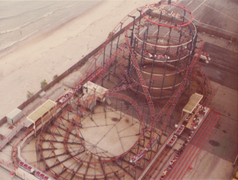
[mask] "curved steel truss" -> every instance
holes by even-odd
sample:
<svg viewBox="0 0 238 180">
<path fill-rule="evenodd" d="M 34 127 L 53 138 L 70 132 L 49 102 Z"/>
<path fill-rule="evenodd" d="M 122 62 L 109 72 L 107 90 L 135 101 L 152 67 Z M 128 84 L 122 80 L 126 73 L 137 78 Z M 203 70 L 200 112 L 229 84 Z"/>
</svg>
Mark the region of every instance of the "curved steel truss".
<svg viewBox="0 0 238 180">
<path fill-rule="evenodd" d="M 58 115 L 43 127 L 39 136 L 38 147 L 38 161 L 45 171 L 57 179 L 137 179 L 149 162 L 153 158 L 163 142 L 163 134 L 169 133 L 173 125 L 179 121 L 180 113 L 174 113 L 175 107 L 179 108 L 179 103 L 187 100 L 192 92 L 199 91 L 204 95 L 204 103 L 211 90 L 209 82 L 198 63 L 198 56 L 194 57 L 194 51 L 200 53 L 203 44 L 197 44 L 197 35 L 196 28 L 192 22 L 193 16 L 189 10 L 178 5 L 162 3 L 160 2 L 136 9 L 125 17 L 110 34 L 100 51 L 88 60 L 90 64 L 79 83 L 73 88 L 71 93 L 67 94 L 66 106 L 59 111 Z M 88 80 L 106 89 L 105 93 L 98 95 L 95 89 L 86 95 L 83 89 L 84 85 Z"/>
</svg>

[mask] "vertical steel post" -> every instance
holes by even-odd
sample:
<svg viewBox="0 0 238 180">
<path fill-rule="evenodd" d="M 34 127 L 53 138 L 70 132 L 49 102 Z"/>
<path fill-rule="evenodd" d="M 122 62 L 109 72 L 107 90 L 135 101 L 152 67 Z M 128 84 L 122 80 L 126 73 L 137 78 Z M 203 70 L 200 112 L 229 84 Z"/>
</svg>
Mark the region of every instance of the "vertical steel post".
<svg viewBox="0 0 238 180">
<path fill-rule="evenodd" d="M 132 64 L 133 62 L 131 60 L 131 54 L 129 54 L 128 63 L 128 75 L 131 76 L 132 74 L 131 62 Z M 135 16 L 129 16 L 133 18 L 133 25 L 131 34 L 130 39 L 130 44 L 132 47 L 133 39 L 133 34 L 135 23 Z"/>
<path fill-rule="evenodd" d="M 103 69 L 105 65 L 105 50 L 106 46 L 104 46 L 103 55 Z M 101 83 L 102 87 L 103 86 L 103 82 L 104 78 L 102 76 Z"/>
<path fill-rule="evenodd" d="M 111 38 L 111 42 L 110 51 L 110 60 L 112 56 L 112 49 L 113 41 L 114 37 L 113 39 L 114 35 L 114 33 Z M 108 80 L 110 80 L 111 68 L 111 66 L 109 66 L 108 75 Z M 116 54 L 116 56 L 117 56 L 117 55 Z"/>
<path fill-rule="evenodd" d="M 122 22 L 120 28 L 120 29 L 117 41 L 116 50 L 117 51 L 119 46 L 119 42 L 121 34 L 122 26 Z M 117 55 L 115 58 L 114 74 L 116 74 L 117 58 Z"/>
<path fill-rule="evenodd" d="M 180 49 L 179 58 L 176 64 L 177 64 L 177 68 L 176 71 L 178 72 L 180 63 L 181 63 L 181 58 L 180 60 L 183 48 L 182 44 L 179 49 Z M 173 91 L 175 90 L 176 81 L 177 79 L 178 73 L 177 74 L 176 72 L 175 77 L 173 88 Z M 172 92 L 172 93 L 173 93 L 173 92 Z"/>
<path fill-rule="evenodd" d="M 142 66 L 144 55 L 145 43 L 146 45 L 145 40 L 145 36 L 147 32 L 148 28 L 150 24 L 149 22 L 148 26 L 147 26 L 143 36 L 143 42 L 141 54 L 140 67 L 139 65 L 140 69 L 140 71 Z"/>
<path fill-rule="evenodd" d="M 162 96 L 163 90 L 165 78 L 166 71 L 167 69 L 167 64 L 168 58 L 167 56 L 164 70 L 162 84 L 161 88 L 160 99 Z M 168 55 L 169 53 L 170 47 L 168 47 L 167 52 Z"/>
</svg>

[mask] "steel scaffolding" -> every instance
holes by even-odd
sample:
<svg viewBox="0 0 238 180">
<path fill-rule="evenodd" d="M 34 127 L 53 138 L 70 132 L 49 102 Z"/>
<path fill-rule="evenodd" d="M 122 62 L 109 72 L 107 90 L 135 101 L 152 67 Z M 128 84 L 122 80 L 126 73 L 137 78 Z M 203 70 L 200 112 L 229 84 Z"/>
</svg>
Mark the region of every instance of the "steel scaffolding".
<svg viewBox="0 0 238 180">
<path fill-rule="evenodd" d="M 110 34 L 100 51 L 88 60 L 90 63 L 84 76 L 68 95 L 65 107 L 61 108 L 57 115 L 42 128 L 37 142 L 38 166 L 54 178 L 59 179 L 137 179 L 161 146 L 163 134 L 168 134 L 174 124 L 178 122 L 179 118 L 176 120 L 171 117 L 176 116 L 180 118 L 180 114 L 174 114 L 174 109 L 179 107 L 180 102 L 187 100 L 194 91 L 192 87 L 196 86 L 196 90 L 205 95 L 203 101 L 205 103 L 211 91 L 209 82 L 198 63 L 199 56 L 193 57 L 195 49 L 198 55 L 201 51 L 202 43 L 197 41 L 197 32 L 191 12 L 187 8 L 178 5 L 159 2 L 136 9 L 126 16 L 115 28 Z M 91 94 L 85 96 L 83 85 L 89 81 L 109 90 L 99 98 L 94 89 Z M 13 148 L 14 157 L 16 157 L 16 151 L 17 143 Z"/>
</svg>

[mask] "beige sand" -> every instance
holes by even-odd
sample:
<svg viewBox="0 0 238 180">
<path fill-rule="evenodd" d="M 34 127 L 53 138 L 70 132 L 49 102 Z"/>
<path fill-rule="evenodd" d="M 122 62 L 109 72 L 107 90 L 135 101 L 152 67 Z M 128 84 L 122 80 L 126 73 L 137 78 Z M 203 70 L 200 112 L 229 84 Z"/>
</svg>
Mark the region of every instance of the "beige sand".
<svg viewBox="0 0 238 180">
<path fill-rule="evenodd" d="M 27 91 L 35 93 L 39 91 L 41 81 L 45 79 L 48 82 L 52 81 L 54 75 L 63 73 L 67 69 L 98 46 L 105 41 L 109 34 L 120 21 L 129 13 L 136 8 L 143 6 L 146 4 L 158 2 L 153 0 L 105 0 L 83 14 L 60 27 L 49 32 L 45 32 L 35 37 L 33 37 L 21 44 L 13 51 L 0 58 L 0 119 L 27 99 L 26 97 Z"/>
</svg>

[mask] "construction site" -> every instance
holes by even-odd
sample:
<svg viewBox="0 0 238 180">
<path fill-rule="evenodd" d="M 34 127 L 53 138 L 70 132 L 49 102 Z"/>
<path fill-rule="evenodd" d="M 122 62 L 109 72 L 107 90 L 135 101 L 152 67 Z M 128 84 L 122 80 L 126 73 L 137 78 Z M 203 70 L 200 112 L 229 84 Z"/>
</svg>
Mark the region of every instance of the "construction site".
<svg viewBox="0 0 238 180">
<path fill-rule="evenodd" d="M 193 169 L 195 160 L 206 143 L 214 128 L 218 126 L 222 113 L 211 104 L 218 90 L 218 86 L 211 83 L 204 70 L 213 60 L 204 41 L 205 33 L 199 32 L 192 13 L 186 6 L 164 2 L 160 2 L 135 9 L 124 18 L 110 33 L 107 40 L 100 46 L 73 67 L 60 76 L 50 84 L 5 117 L 5 122 L 1 123 L 0 148 L 3 152 L 11 141 L 11 159 L 7 162 L 1 160 L 0 165 L 9 170 L 12 176 L 32 180 L 36 179 L 49 180 L 58 179 L 62 180 L 91 179 L 119 179 L 124 180 L 141 179 L 177 179 L 190 178 L 187 173 L 189 169 Z M 68 77 L 76 79 L 73 87 L 65 87 L 63 91 L 57 91 L 57 83 Z M 11 133 L 6 135 L 3 129 L 9 126 L 13 127 Z M 237 153 L 237 142 L 232 149 L 232 159 Z M 231 136 L 237 141 L 237 132 Z M 232 41 L 237 47 L 237 41 L 235 37 Z M 80 71 L 83 77 L 78 77 Z M 236 55 L 234 51 L 233 61 Z M 33 147 L 34 151 L 28 151 Z"/>
</svg>

